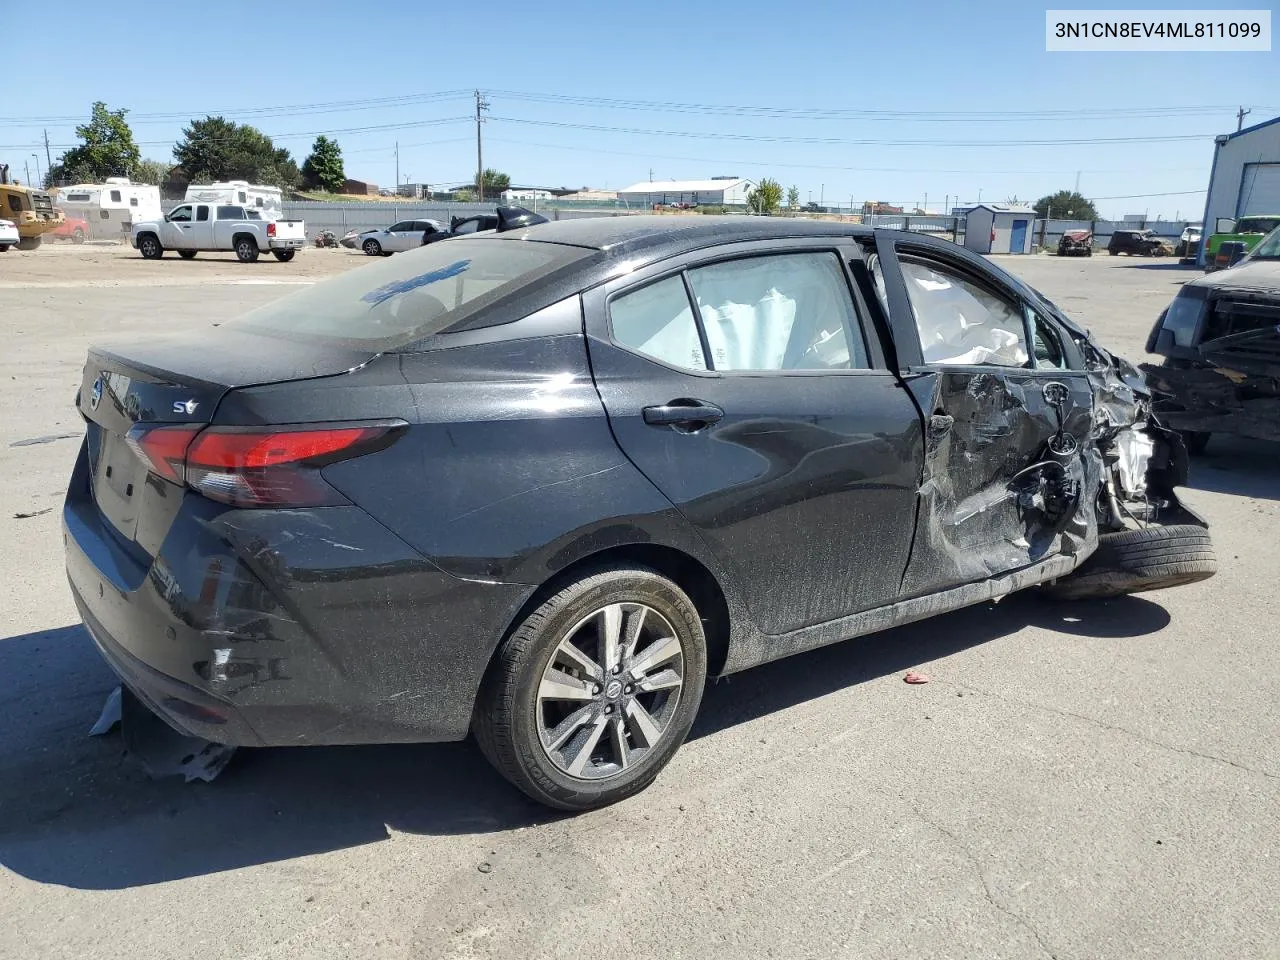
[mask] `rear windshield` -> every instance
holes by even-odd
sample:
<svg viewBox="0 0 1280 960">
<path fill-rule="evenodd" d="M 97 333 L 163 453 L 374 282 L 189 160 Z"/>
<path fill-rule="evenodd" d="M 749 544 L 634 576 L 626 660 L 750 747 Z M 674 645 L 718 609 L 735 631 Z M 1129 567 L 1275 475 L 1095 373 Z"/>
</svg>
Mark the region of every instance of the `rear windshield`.
<svg viewBox="0 0 1280 960">
<path fill-rule="evenodd" d="M 478 238 L 447 240 L 359 268 L 259 308 L 227 325 L 304 340 L 320 338 L 378 350 L 392 349 L 442 331 L 479 312 L 532 283 L 595 252 L 581 248 L 528 241 Z"/>
</svg>

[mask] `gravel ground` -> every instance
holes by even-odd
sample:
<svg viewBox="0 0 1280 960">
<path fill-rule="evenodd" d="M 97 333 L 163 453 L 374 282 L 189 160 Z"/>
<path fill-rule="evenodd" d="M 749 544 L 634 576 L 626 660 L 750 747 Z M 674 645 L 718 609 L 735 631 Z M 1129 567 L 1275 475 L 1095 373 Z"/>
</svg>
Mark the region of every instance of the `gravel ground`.
<svg viewBox="0 0 1280 960">
<path fill-rule="evenodd" d="M 1019 596 L 758 668 L 711 687 L 691 739 L 652 789 L 612 809 L 576 817 L 556 817 L 518 797 L 467 744 L 246 751 L 214 785 L 150 782 L 121 759 L 119 739 L 85 737 L 113 681 L 81 630 L 63 578 L 58 508 L 81 432 L 71 403 L 88 343 L 225 320 L 306 282 L 365 262 L 349 252 L 305 250 L 291 263 L 238 264 L 226 256 L 145 263 L 127 248 L 50 246 L 0 259 L 0 575 L 0 957 L 338 957 L 626 957 L 1127 958 L 1276 958 L 1280 924 L 1280 794 L 1275 747 L 1280 730 L 1280 664 L 1275 641 L 1280 453 L 1275 446 L 1218 440 L 1195 466 L 1188 498 L 1212 520 L 1222 572 L 1203 584 L 1108 602 L 1054 605 Z M 1135 361 L 1154 317 L 1192 271 L 1152 260 L 999 258 Z M 933 677 L 922 687 L 901 682 L 909 668 Z"/>
</svg>

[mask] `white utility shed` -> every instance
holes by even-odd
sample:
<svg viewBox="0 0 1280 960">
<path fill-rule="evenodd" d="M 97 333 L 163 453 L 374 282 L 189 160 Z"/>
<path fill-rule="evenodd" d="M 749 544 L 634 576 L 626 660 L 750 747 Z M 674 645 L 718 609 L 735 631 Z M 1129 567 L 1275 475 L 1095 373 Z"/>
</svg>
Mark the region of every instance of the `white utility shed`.
<svg viewBox="0 0 1280 960">
<path fill-rule="evenodd" d="M 1280 215 L 1280 116 L 1234 133 L 1217 136 L 1203 223 L 1206 238 L 1214 232 L 1218 218 L 1238 218 L 1251 215 Z"/>
<path fill-rule="evenodd" d="M 1036 214 L 1034 209 L 1026 206 L 993 203 L 976 205 L 967 211 L 964 246 L 968 249 L 978 253 L 1017 254 L 1028 254 L 1032 252 L 1033 234 Z"/>
</svg>

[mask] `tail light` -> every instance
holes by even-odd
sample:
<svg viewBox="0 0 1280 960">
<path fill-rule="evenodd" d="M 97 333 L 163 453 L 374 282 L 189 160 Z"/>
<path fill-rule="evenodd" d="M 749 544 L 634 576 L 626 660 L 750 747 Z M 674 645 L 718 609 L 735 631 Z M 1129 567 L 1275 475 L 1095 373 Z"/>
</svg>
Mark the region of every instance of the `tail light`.
<svg viewBox="0 0 1280 960">
<path fill-rule="evenodd" d="M 268 238 L 276 236 L 276 223 L 273 221 L 269 221 L 267 225 L 267 234 Z"/>
<path fill-rule="evenodd" d="M 320 471 L 323 466 L 386 448 L 407 425 L 402 421 L 383 421 L 375 423 L 347 423 L 261 427 L 243 427 L 136 424 L 125 440 L 157 476 L 187 486 L 209 498 L 238 507 L 290 507 L 344 504 L 349 501 L 323 480 Z"/>
</svg>

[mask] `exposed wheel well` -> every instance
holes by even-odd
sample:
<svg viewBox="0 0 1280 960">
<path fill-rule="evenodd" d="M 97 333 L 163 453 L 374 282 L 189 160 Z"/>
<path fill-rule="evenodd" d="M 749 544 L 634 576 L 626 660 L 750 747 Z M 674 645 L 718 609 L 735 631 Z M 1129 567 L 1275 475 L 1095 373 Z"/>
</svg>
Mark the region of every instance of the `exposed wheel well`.
<svg viewBox="0 0 1280 960">
<path fill-rule="evenodd" d="M 514 629 L 549 596 L 570 582 L 595 569 L 636 565 L 648 567 L 676 583 L 692 600 L 702 620 L 707 643 L 707 677 L 719 676 L 727 659 L 730 621 L 727 603 L 722 590 L 712 573 L 696 559 L 674 548 L 649 544 L 635 544 L 609 548 L 586 556 L 564 568 L 540 586 L 518 611 L 506 633 Z"/>
<path fill-rule="evenodd" d="M 257 246 L 257 237 L 252 233 L 243 232 L 233 235 L 232 242 L 233 248 L 237 246 L 241 240 L 247 240 Z"/>
</svg>

